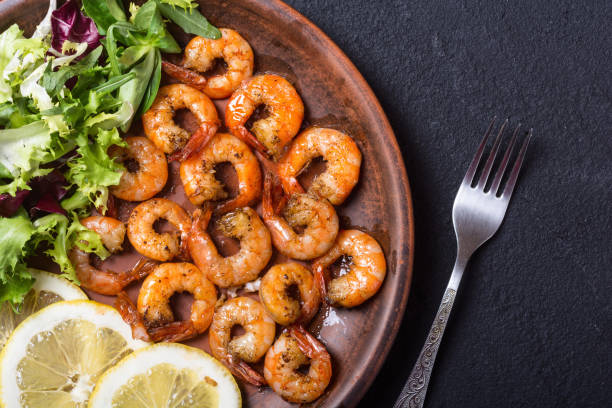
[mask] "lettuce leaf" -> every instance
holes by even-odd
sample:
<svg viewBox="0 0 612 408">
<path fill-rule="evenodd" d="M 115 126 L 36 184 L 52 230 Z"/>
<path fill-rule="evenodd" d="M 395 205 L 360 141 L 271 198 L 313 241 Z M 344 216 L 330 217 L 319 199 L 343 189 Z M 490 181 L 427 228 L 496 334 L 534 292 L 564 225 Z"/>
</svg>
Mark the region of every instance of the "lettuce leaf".
<svg viewBox="0 0 612 408">
<path fill-rule="evenodd" d="M 109 253 L 103 245 L 98 234 L 86 228 L 81 224 L 76 216 L 73 216 L 72 220 L 63 215 L 57 214 L 50 214 L 33 222 L 34 230 L 34 245 L 38 248 L 44 241 L 48 249 L 44 252 L 51 257 L 60 267 L 61 272 L 64 277 L 78 284 L 79 282 L 74 267 L 68 258 L 68 253 L 74 245 L 85 252 L 94 253 L 103 259 L 107 257 Z"/>
<path fill-rule="evenodd" d="M 14 304 L 19 303 L 31 287 L 33 280 L 27 271 L 23 259 L 26 253 L 26 245 L 33 235 L 35 230 L 25 210 L 21 209 L 16 215 L 10 218 L 0 217 L 0 248 L 3 248 L 0 252 L 0 301 L 9 301 Z"/>
<path fill-rule="evenodd" d="M 8 193 L 15 196 L 17 189 L 30 189 L 27 185 L 28 181 L 35 177 L 49 173 L 53 169 L 41 169 L 40 165 L 56 159 L 56 155 L 51 150 L 52 140 L 50 131 L 43 121 L 39 121 L 14 129 L 6 129 L 0 130 L 0 164 L 10 172 L 14 179 L 8 184 L 0 185 L 0 193 Z"/>
<path fill-rule="evenodd" d="M 17 90 L 19 85 L 28 77 L 44 62 L 44 58 L 48 47 L 41 39 L 32 38 L 28 39 L 23 36 L 23 31 L 15 24 L 0 34 L 0 104 L 9 101 L 13 101 L 14 94 L 18 94 Z"/>
<path fill-rule="evenodd" d="M 105 212 L 109 192 L 108 187 L 119 183 L 124 167 L 108 155 L 108 148 L 113 145 L 126 146 L 117 129 L 106 130 L 98 128 L 94 140 L 90 141 L 86 134 L 82 133 L 77 138 L 77 150 L 78 156 L 67 162 L 69 169 L 65 177 L 83 194 L 101 211 Z"/>
</svg>

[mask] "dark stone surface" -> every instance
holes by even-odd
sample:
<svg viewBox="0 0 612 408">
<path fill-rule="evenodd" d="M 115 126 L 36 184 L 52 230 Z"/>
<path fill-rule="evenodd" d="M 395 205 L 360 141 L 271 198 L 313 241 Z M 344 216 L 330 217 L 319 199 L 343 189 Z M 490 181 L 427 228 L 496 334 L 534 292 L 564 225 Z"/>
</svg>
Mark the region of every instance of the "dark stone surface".
<svg viewBox="0 0 612 408">
<path fill-rule="evenodd" d="M 612 136 L 611 132 L 612 4 L 609 0 L 579 2 L 569 1 L 357 1 L 287 0 L 327 33 L 349 56 L 372 87 L 391 121 L 404 155 L 413 192 L 416 223 L 416 252 L 413 284 L 403 324 L 391 354 L 360 407 L 391 406 L 411 370 L 441 299 L 455 257 L 455 242 L 451 219 L 452 203 L 461 178 L 491 117 L 495 114 L 534 128 L 534 141 L 504 224 L 496 236 L 476 254 L 467 270 L 437 359 L 426 407 L 605 407 L 612 401 L 611 382 L 612 331 L 610 294 L 612 289 Z"/>
</svg>

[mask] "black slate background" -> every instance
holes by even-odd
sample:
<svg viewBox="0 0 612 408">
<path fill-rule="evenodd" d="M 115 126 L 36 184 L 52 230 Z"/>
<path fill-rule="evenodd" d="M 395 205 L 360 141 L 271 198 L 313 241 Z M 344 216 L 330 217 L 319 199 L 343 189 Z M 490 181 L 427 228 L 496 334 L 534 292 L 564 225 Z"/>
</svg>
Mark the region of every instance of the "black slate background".
<svg viewBox="0 0 612 408">
<path fill-rule="evenodd" d="M 461 178 L 491 117 L 495 114 L 534 128 L 535 138 L 504 224 L 496 236 L 476 254 L 467 270 L 438 357 L 427 400 L 427 407 L 603 407 L 612 405 L 612 326 L 611 322 L 612 264 L 612 102 L 612 4 L 609 0 L 587 1 L 365 1 L 290 0 L 286 1 L 313 21 L 341 47 L 372 86 L 391 122 L 404 155 L 413 193 L 416 224 L 416 247 L 413 283 L 402 327 L 388 359 L 359 407 L 391 407 L 411 369 L 436 311 L 454 261 L 455 243 L 451 219 L 452 203 Z"/>
</svg>

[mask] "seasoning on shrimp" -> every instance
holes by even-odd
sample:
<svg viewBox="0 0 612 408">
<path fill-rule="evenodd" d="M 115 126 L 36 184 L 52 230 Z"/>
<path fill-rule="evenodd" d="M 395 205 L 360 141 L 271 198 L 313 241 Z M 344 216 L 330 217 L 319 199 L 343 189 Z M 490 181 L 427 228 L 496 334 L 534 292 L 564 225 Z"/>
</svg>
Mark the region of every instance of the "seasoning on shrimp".
<svg viewBox="0 0 612 408">
<path fill-rule="evenodd" d="M 304 191 L 297 178 L 301 171 L 315 158 L 322 157 L 326 163 L 326 168 L 324 172 L 316 176 L 311 185 L 308 192 L 327 199 L 334 205 L 338 205 L 344 202 L 358 181 L 362 157 L 357 145 L 348 135 L 333 129 L 313 127 L 298 135 L 292 143 L 289 149 L 278 164 L 278 172 L 284 188 L 288 193 L 303 193 Z"/>
<path fill-rule="evenodd" d="M 129 218 L 127 232 L 130 243 L 140 254 L 159 261 L 168 261 L 181 254 L 185 257 L 186 253 L 186 240 L 191 227 L 191 219 L 184 209 L 172 201 L 162 198 L 154 198 L 140 204 L 133 209 Z M 158 233 L 154 228 L 154 223 L 160 219 L 165 219 L 179 231 Z"/>
<path fill-rule="evenodd" d="M 267 314 L 263 306 L 255 300 L 245 297 L 237 297 L 229 300 L 215 312 L 209 332 L 209 343 L 212 354 L 226 365 L 237 376 L 252 384 L 260 386 L 265 384 L 265 379 L 246 363 L 258 362 L 274 341 L 275 331 L 275 323 Z M 246 332 L 232 339 L 231 330 L 235 325 L 240 325 Z"/>
<path fill-rule="evenodd" d="M 212 101 L 206 95 L 194 88 L 183 84 L 174 84 L 161 87 L 151 107 L 142 117 L 144 131 L 147 137 L 161 150 L 168 154 L 175 153 L 170 159 L 184 160 L 204 146 L 216 132 L 220 123 L 216 109 Z M 188 109 L 196 118 L 199 128 L 192 136 L 189 132 L 176 124 L 173 119 L 175 112 L 181 109 Z"/>
<path fill-rule="evenodd" d="M 300 264 L 292 262 L 274 265 L 262 278 L 259 290 L 260 299 L 266 310 L 277 323 L 287 326 L 298 321 L 302 324 L 309 322 L 318 310 L 320 302 L 319 292 L 312 274 L 309 270 Z M 294 285 L 297 290 L 293 296 L 289 291 Z"/>
<path fill-rule="evenodd" d="M 272 256 L 272 246 L 269 232 L 255 211 L 247 206 L 223 215 L 217 222 L 217 226 L 226 236 L 240 240 L 240 250 L 234 255 L 227 257 L 220 255 L 211 237 L 206 231 L 212 212 L 210 208 L 204 211 L 196 210 L 188 244 L 189 251 L 194 262 L 210 280 L 218 286 L 223 288 L 241 285 L 255 279 L 266 265 Z"/>
<path fill-rule="evenodd" d="M 210 39 L 197 36 L 190 41 L 185 48 L 183 60 L 180 66 L 164 63 L 163 68 L 166 73 L 179 80 L 200 90 L 212 99 L 223 99 L 229 97 L 239 86 L 245 80 L 252 76 L 254 64 L 253 52 L 247 41 L 236 31 L 226 28 L 220 28 L 221 38 L 217 39 Z M 214 75 L 207 78 L 197 74 L 206 72 L 213 68 L 218 59 L 223 59 L 228 67 L 223 74 Z"/>
<path fill-rule="evenodd" d="M 154 271 L 145 279 L 139 293 L 137 306 L 139 314 L 143 316 L 144 325 L 153 341 L 182 341 L 193 337 L 207 330 L 211 323 L 217 298 L 216 288 L 201 272 L 197 267 L 189 263 L 165 263 L 156 267 Z M 194 299 L 191 308 L 190 319 L 185 321 L 176 321 L 169 303 L 171 295 L 185 291 L 191 293 Z"/>
<path fill-rule="evenodd" d="M 336 304 L 345 307 L 354 307 L 364 302 L 375 294 L 383 283 L 386 273 L 386 262 L 382 249 L 376 240 L 367 234 L 358 230 L 344 230 L 339 233 L 334 246 L 323 256 L 313 261 L 313 268 L 322 296 L 332 304 Z M 350 257 L 348 273 L 330 280 L 328 268 L 342 256 Z"/>
<path fill-rule="evenodd" d="M 295 194 L 291 195 L 282 211 L 282 215 L 277 213 L 272 200 L 273 176 L 267 173 L 265 183 L 263 202 L 263 219 L 270 232 L 275 248 L 284 255 L 294 259 L 303 260 L 312 259 L 322 255 L 330 249 L 334 243 L 339 229 L 339 221 L 335 209 L 327 200 L 307 194 Z M 294 230 L 303 226 L 303 230 L 300 234 Z"/>
<path fill-rule="evenodd" d="M 276 393 L 289 402 L 300 403 L 307 403 L 313 401 L 321 396 L 329 384 L 332 373 L 331 357 L 323 345 L 310 334 L 300 326 L 292 326 L 281 334 L 266 354 L 264 369 L 264 375 L 267 382 Z M 304 374 L 297 370 L 303 365 L 309 365 L 308 372 Z"/>
<path fill-rule="evenodd" d="M 289 143 L 298 132 L 304 115 L 304 105 L 295 88 L 285 79 L 277 75 L 266 74 L 256 76 L 244 83 L 231 97 L 226 108 L 225 115 L 226 126 L 230 129 L 231 133 L 240 138 L 248 144 L 262 153 L 270 155 L 277 160 L 281 155 L 285 145 Z M 249 131 L 246 126 L 249 119 L 259 105 L 265 105 L 267 114 L 264 118 L 256 120 Z"/>
<path fill-rule="evenodd" d="M 121 148 L 115 149 L 111 154 L 126 166 L 126 170 L 122 175 L 119 184 L 110 188 L 110 192 L 116 197 L 128 201 L 142 201 L 153 197 L 163 189 L 167 181 L 168 177 L 167 161 L 164 153 L 160 150 L 148 139 L 144 137 L 127 137 L 125 140 L 128 146 L 127 148 Z"/>
<path fill-rule="evenodd" d="M 150 261 L 146 261 L 142 259 L 130 270 L 117 272 L 111 271 L 103 271 L 91 265 L 90 260 L 90 254 L 81 250 L 75 246 L 69 252 L 69 259 L 75 269 L 77 278 L 78 278 L 82 287 L 104 295 L 115 295 L 132 282 L 141 279 L 148 274 L 154 264 Z M 120 251 L 124 240 L 126 229 L 124 224 L 120 221 L 114 218 L 99 216 L 92 216 L 80 220 L 81 224 L 87 228 L 94 231 L 99 234 L 103 244 L 109 251 L 114 252 Z"/>
<path fill-rule="evenodd" d="M 239 139 L 227 133 L 218 133 L 212 139 L 199 153 L 182 162 L 180 168 L 180 175 L 186 195 L 193 204 L 198 206 L 210 201 L 224 200 L 229 196 L 223 185 L 215 176 L 215 165 L 228 161 L 235 169 L 238 180 L 238 195 L 218 205 L 217 211 L 222 213 L 250 205 L 260 197 L 262 188 L 261 170 L 258 161 L 246 144 Z"/>
</svg>

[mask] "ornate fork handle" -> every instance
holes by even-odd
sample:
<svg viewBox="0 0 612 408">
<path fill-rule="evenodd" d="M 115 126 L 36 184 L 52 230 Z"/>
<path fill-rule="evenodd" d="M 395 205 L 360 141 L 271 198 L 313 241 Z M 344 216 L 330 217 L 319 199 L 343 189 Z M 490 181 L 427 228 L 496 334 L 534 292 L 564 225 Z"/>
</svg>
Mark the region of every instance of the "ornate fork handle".
<svg viewBox="0 0 612 408">
<path fill-rule="evenodd" d="M 448 287 L 445 292 L 441 303 L 429 333 L 425 344 L 411 373 L 393 408 L 413 408 L 422 407 L 435 360 L 444 331 L 446 327 L 456 294 L 456 290 Z"/>
</svg>

